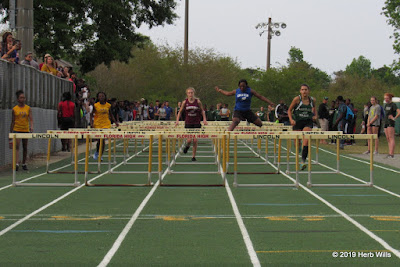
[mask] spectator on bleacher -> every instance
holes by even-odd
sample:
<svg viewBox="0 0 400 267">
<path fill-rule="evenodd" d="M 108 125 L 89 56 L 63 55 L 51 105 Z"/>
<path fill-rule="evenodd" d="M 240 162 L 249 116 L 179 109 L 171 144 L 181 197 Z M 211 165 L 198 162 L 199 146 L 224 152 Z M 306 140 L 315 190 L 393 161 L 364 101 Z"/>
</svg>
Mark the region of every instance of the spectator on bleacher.
<svg viewBox="0 0 400 267">
<path fill-rule="evenodd" d="M 318 111 L 318 115 L 320 127 L 322 131 L 328 131 L 329 129 L 329 112 L 327 102 L 328 104 L 328 97 L 324 97 L 322 102 L 319 106 Z M 320 142 L 321 144 L 325 144 L 327 143 L 326 140 L 321 139 Z"/>
<path fill-rule="evenodd" d="M 222 105 L 221 103 L 217 103 L 216 108 L 214 112 L 215 121 L 220 121 L 221 119 L 220 113 Z"/>
<path fill-rule="evenodd" d="M 384 108 L 386 115 L 385 113 L 384 129 L 386 137 L 388 144 L 389 152 L 386 158 L 391 159 L 395 158 L 394 157 L 395 145 L 395 126 L 396 120 L 400 115 L 400 110 L 395 103 L 392 102 L 393 95 L 389 93 L 385 93 L 384 95 L 384 99 L 386 103 Z"/>
<path fill-rule="evenodd" d="M 169 102 L 167 101 L 165 101 L 165 104 L 166 118 L 164 119 L 168 120 L 172 119 L 170 118 L 173 117 L 173 109 L 169 106 Z"/>
<path fill-rule="evenodd" d="M 229 121 L 230 111 L 228 108 L 228 104 L 223 104 L 220 112 L 221 120 L 222 121 Z"/>
<path fill-rule="evenodd" d="M 206 113 L 207 121 L 215 121 L 214 112 L 214 107 L 212 104 L 209 109 L 205 111 Z"/>
<path fill-rule="evenodd" d="M 32 66 L 33 67 L 37 69 L 39 69 L 39 65 L 34 61 L 36 60 L 33 60 L 33 53 L 31 52 L 27 52 L 25 55 L 24 60 L 20 62 L 22 63 L 20 64 Z"/>
<path fill-rule="evenodd" d="M 161 106 L 160 102 L 161 101 L 157 100 L 155 102 L 155 111 L 154 109 L 155 116 L 155 120 L 159 120 L 159 114 L 158 116 L 159 112 L 158 111 Z"/>
<path fill-rule="evenodd" d="M 112 98 L 110 101 L 111 107 L 111 112 L 113 115 L 116 121 L 119 122 L 119 107 L 118 107 L 116 98 Z"/>
<path fill-rule="evenodd" d="M 378 134 L 381 122 L 380 120 L 381 114 L 381 107 L 377 102 L 376 96 L 372 96 L 370 100 L 372 106 L 371 107 L 369 111 L 368 121 L 367 126 L 367 133 L 370 134 Z M 378 137 L 375 141 L 375 149 L 374 154 L 378 154 L 379 139 Z M 368 154 L 373 152 L 370 149 L 371 145 L 369 140 L 368 142 L 368 150 L 363 154 Z"/>
<path fill-rule="evenodd" d="M 15 42 L 11 32 L 5 32 L 2 37 L 1 52 L 1 58 L 13 63 L 17 63 L 19 62 L 15 62 L 17 57 L 17 51 L 19 47 L 19 46 L 18 42 Z"/>
<path fill-rule="evenodd" d="M 153 102 L 150 102 L 148 111 L 149 115 L 149 120 L 154 120 L 155 110 L 155 106 L 154 108 Z"/>
<path fill-rule="evenodd" d="M 178 114 L 181 108 L 182 102 L 178 102 L 177 107 L 175 109 L 175 116 L 177 117 Z M 182 121 L 186 120 L 185 119 L 185 113 L 181 113 L 181 116 L 179 120 Z"/>
<path fill-rule="evenodd" d="M 275 107 L 275 116 L 279 121 L 279 123 L 283 123 L 285 125 L 290 125 L 290 123 L 288 115 L 288 106 L 285 104 L 283 99 L 281 99 L 279 104 Z"/>
<path fill-rule="evenodd" d="M 256 115 L 262 120 L 260 121 L 265 121 L 266 119 L 266 115 L 264 109 L 264 107 L 260 107 L 260 110 L 256 112 Z"/>
<path fill-rule="evenodd" d="M 338 131 L 342 131 L 344 134 L 346 121 L 347 107 L 342 96 L 338 96 L 336 101 L 336 105 L 338 110 L 336 120 L 334 124 L 334 128 L 338 127 L 337 128 Z M 344 141 L 346 140 L 341 139 L 340 142 L 340 149 L 344 149 Z"/>
<path fill-rule="evenodd" d="M 67 77 L 66 79 L 70 81 L 71 83 L 72 81 L 73 86 L 74 94 L 78 93 L 76 91 L 77 86 L 76 88 L 76 86 L 74 78 L 76 78 L 76 74 L 73 72 L 72 71 L 69 75 L 68 79 Z"/>
<path fill-rule="evenodd" d="M 49 55 L 45 60 L 45 61 L 41 68 L 41 71 L 49 73 L 55 76 L 59 73 L 56 68 L 53 57 L 52 57 Z"/>
<path fill-rule="evenodd" d="M 147 99 L 142 98 L 141 105 L 140 105 L 142 113 L 142 119 L 145 120 L 149 120 L 149 107 Z"/>
<path fill-rule="evenodd" d="M 95 102 L 95 98 L 90 98 L 88 102 L 87 102 L 85 106 L 86 110 L 85 118 L 86 122 L 85 120 L 86 127 L 89 126 L 90 126 L 91 120 L 90 122 L 91 118 L 91 117 L 93 110 Z"/>
<path fill-rule="evenodd" d="M 75 124 L 74 115 L 75 110 L 75 106 L 74 102 L 71 101 L 72 97 L 70 92 L 64 92 L 63 95 L 63 100 L 59 102 L 58 107 L 58 116 L 60 128 L 60 130 L 68 131 L 70 129 L 68 128 L 73 128 Z M 71 140 L 69 139 L 61 139 L 62 147 L 62 151 L 68 151 L 69 153 L 71 146 Z"/>
<path fill-rule="evenodd" d="M 363 119 L 362 122 L 361 126 L 362 128 L 360 134 L 364 134 L 365 133 L 366 135 L 367 130 L 368 118 L 369 110 L 371 106 L 371 103 L 369 102 L 367 102 L 364 106 L 362 118 Z"/>
<path fill-rule="evenodd" d="M 166 119 L 167 114 L 166 113 L 165 105 L 166 104 L 162 103 L 160 108 L 158 110 L 156 114 L 159 118 L 159 120 L 161 120 L 165 121 Z"/>
<path fill-rule="evenodd" d="M 11 133 L 26 133 L 33 132 L 33 118 L 31 110 L 29 106 L 25 104 L 26 100 L 24 92 L 20 90 L 16 92 L 18 105 L 15 106 L 12 110 L 12 116 L 10 130 Z M 24 170 L 28 170 L 26 163 L 28 147 L 28 139 L 22 139 L 23 148 L 23 152 L 22 169 Z M 19 168 L 19 155 L 20 139 L 16 139 L 16 172 Z M 10 141 L 10 147 L 12 144 Z"/>
<path fill-rule="evenodd" d="M 269 107 L 268 108 L 267 117 L 269 122 L 275 122 L 276 120 L 275 113 L 276 115 L 275 110 L 275 106 L 271 104 L 267 106 Z"/>
<path fill-rule="evenodd" d="M 46 60 L 48 56 L 49 58 L 50 54 L 45 54 L 45 56 L 43 58 L 43 62 L 39 64 L 39 70 L 41 70 L 42 66 L 46 63 L 44 63 Z"/>
</svg>

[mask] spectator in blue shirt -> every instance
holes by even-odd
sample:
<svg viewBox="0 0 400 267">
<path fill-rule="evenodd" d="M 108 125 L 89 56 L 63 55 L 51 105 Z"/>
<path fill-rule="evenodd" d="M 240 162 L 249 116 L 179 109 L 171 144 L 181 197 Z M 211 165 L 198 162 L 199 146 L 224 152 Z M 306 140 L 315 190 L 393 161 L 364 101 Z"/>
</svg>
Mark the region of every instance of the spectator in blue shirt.
<svg viewBox="0 0 400 267">
<path fill-rule="evenodd" d="M 167 100 L 165 103 L 166 116 L 166 120 L 170 120 L 171 118 L 171 114 L 173 114 L 173 109 L 169 106 L 169 102 Z"/>
</svg>

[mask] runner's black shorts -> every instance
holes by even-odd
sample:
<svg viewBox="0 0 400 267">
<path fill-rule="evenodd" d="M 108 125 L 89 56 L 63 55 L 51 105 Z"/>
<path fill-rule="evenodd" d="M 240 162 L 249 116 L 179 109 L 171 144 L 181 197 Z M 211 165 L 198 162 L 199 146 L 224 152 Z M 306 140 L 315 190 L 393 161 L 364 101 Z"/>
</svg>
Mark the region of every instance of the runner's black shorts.
<svg viewBox="0 0 400 267">
<path fill-rule="evenodd" d="M 238 118 L 242 121 L 244 121 L 246 120 L 251 123 L 254 123 L 258 118 L 251 110 L 243 111 L 235 110 L 233 116 L 233 118 Z"/>
<path fill-rule="evenodd" d="M 312 128 L 313 128 L 313 122 L 310 118 L 310 120 L 300 120 L 295 122 L 297 123 L 293 126 L 293 130 L 298 131 L 298 130 L 302 130 L 307 127 Z"/>
<path fill-rule="evenodd" d="M 202 127 L 201 124 L 185 124 L 185 128 L 201 128 Z"/>
</svg>

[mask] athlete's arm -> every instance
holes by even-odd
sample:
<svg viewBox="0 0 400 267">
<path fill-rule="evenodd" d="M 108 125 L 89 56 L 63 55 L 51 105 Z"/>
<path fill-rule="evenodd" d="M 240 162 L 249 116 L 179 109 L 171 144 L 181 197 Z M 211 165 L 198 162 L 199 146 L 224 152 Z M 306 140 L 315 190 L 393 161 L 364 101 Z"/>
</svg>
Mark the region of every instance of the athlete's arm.
<svg viewBox="0 0 400 267">
<path fill-rule="evenodd" d="M 312 110 L 313 114 L 314 114 L 312 118 L 315 122 L 317 119 L 316 106 L 315 108 L 316 104 L 316 99 L 314 98 L 313 98 L 312 102 L 313 100 L 313 105 Z"/>
<path fill-rule="evenodd" d="M 118 122 L 116 120 L 111 111 L 111 107 L 109 110 L 109 115 L 112 121 L 114 122 L 117 127 L 119 126 Z"/>
<path fill-rule="evenodd" d="M 175 126 L 177 126 L 179 124 L 179 120 L 182 112 L 183 111 L 183 107 L 187 106 L 186 105 L 186 100 L 184 100 L 181 105 L 181 107 L 178 113 L 177 113 Z"/>
<path fill-rule="evenodd" d="M 226 91 L 221 89 L 217 86 L 216 85 L 215 90 L 220 93 L 221 93 L 226 96 L 232 96 L 236 94 L 236 90 L 230 91 Z"/>
<path fill-rule="evenodd" d="M 295 107 L 300 101 L 300 99 L 297 95 L 293 100 L 290 106 L 289 107 L 288 111 L 288 115 L 291 125 L 295 126 L 294 125 L 297 123 L 293 120 L 292 111 Z"/>
<path fill-rule="evenodd" d="M 203 108 L 202 104 L 200 100 L 198 100 L 199 108 L 200 106 L 201 113 L 203 117 L 203 123 L 204 125 L 208 125 L 206 118 L 205 110 Z"/>
<path fill-rule="evenodd" d="M 30 128 L 30 132 L 33 132 L 34 127 L 33 126 L 33 118 L 31 108 L 29 111 L 29 118 Z"/>
<path fill-rule="evenodd" d="M 274 105 L 274 103 L 267 98 L 261 95 L 255 91 L 256 90 L 251 89 L 251 93 L 258 98 L 263 101 L 272 105 Z"/>
</svg>

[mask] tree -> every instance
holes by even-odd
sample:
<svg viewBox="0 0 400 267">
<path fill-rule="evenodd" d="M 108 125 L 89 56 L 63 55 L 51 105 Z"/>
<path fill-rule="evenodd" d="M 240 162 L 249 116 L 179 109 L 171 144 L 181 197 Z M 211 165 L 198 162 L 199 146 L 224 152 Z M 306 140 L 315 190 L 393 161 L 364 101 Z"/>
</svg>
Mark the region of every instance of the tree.
<svg viewBox="0 0 400 267">
<path fill-rule="evenodd" d="M 393 48 L 397 54 L 400 54 L 400 31 L 399 33 L 400 27 L 400 0 L 386 0 L 385 4 L 383 8 L 383 13 L 388 19 L 387 21 L 389 25 L 390 25 L 395 28 L 394 29 L 393 36 L 390 37 L 394 38 L 394 41 Z M 400 65 L 400 61 L 396 64 Z"/>
<path fill-rule="evenodd" d="M 78 0 L 42 0 L 34 2 L 35 51 L 40 56 L 48 53 L 57 58 L 62 57 L 76 59 L 83 73 L 89 72 L 102 63 L 108 66 L 114 60 L 128 62 L 133 47 L 142 45 L 148 38 L 136 32 L 136 28 L 146 23 L 150 28 L 158 25 L 171 24 L 177 16 L 174 12 L 176 5 L 175 0 L 88 0 L 84 1 Z"/>
<path fill-rule="evenodd" d="M 351 64 L 346 66 L 345 74 L 351 75 L 355 75 L 361 78 L 370 78 L 372 73 L 371 65 L 371 61 L 363 56 L 359 56 L 358 60 L 354 58 Z"/>
<path fill-rule="evenodd" d="M 290 50 L 289 51 L 289 59 L 288 57 L 287 62 L 289 65 L 296 62 L 303 62 L 303 52 L 298 48 L 292 46 Z"/>
</svg>

